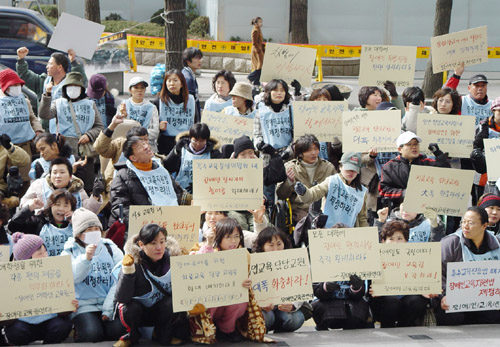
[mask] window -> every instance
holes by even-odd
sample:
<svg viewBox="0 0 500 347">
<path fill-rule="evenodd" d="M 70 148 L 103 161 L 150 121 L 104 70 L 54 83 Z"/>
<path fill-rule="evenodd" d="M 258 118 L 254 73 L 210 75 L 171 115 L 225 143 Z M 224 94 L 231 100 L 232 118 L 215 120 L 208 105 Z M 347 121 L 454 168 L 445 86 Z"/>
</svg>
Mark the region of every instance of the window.
<svg viewBox="0 0 500 347">
<path fill-rule="evenodd" d="M 4 17 L 0 17 L 0 37 L 14 39 L 31 41 L 39 43 L 46 45 L 47 43 L 48 36 L 47 32 L 37 25 L 25 19 Z"/>
</svg>

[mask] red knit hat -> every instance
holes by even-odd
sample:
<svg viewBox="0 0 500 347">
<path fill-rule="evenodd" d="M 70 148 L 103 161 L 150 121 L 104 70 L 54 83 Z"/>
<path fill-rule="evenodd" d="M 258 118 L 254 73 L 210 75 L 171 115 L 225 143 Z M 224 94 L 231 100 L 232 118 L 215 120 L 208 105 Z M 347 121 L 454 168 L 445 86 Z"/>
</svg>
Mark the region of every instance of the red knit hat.
<svg viewBox="0 0 500 347">
<path fill-rule="evenodd" d="M 0 89 L 4 92 L 11 86 L 17 84 L 25 85 L 25 81 L 21 79 L 16 72 L 9 68 L 6 69 L 1 71 L 0 72 Z"/>
</svg>

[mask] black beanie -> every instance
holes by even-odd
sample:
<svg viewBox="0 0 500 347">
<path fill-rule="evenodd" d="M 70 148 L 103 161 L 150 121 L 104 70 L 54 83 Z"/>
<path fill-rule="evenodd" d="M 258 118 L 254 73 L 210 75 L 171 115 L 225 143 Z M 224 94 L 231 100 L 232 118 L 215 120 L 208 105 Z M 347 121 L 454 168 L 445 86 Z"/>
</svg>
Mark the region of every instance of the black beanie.
<svg viewBox="0 0 500 347">
<path fill-rule="evenodd" d="M 238 155 L 243 151 L 249 149 L 255 150 L 253 144 L 253 143 L 248 136 L 244 135 L 234 140 L 234 156 L 236 159 Z"/>
</svg>

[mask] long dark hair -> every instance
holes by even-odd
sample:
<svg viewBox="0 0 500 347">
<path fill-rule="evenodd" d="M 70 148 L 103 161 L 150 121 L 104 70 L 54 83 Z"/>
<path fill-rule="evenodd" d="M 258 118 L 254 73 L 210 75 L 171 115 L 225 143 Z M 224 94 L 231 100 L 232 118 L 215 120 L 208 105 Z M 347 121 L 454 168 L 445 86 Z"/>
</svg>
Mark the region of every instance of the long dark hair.
<svg viewBox="0 0 500 347">
<path fill-rule="evenodd" d="M 216 233 L 214 243 L 214 248 L 219 248 L 222 241 L 224 237 L 232 234 L 235 229 L 237 229 L 239 233 L 240 237 L 239 247 L 244 247 L 244 237 L 241 226 L 239 224 L 235 219 L 231 218 L 224 218 L 216 223 Z"/>
<path fill-rule="evenodd" d="M 290 96 L 287 83 L 284 80 L 280 79 L 272 79 L 265 87 L 263 99 L 266 106 L 270 106 L 272 102 L 271 97 L 271 91 L 276 89 L 277 88 L 279 84 L 281 84 L 285 92 L 285 97 L 283 103 L 285 104 L 289 104 L 290 100 Z"/>
<path fill-rule="evenodd" d="M 76 209 L 76 198 L 66 189 L 57 189 L 53 191 L 53 192 L 49 197 L 47 201 L 47 207 L 44 208 L 41 213 L 47 217 L 50 218 L 54 219 L 53 218 L 51 207 L 56 204 L 56 203 L 59 199 L 63 199 L 70 203 L 71 207 L 71 211 L 72 209 L 73 213 Z"/>
<path fill-rule="evenodd" d="M 457 115 L 461 111 L 462 101 L 460 95 L 456 90 L 446 87 L 438 90 L 434 93 L 433 98 L 432 106 L 438 113 L 438 99 L 445 96 L 449 94 L 451 98 L 453 106 L 450 112 L 450 114 Z"/>
<path fill-rule="evenodd" d="M 179 79 L 180 79 L 182 86 L 180 93 L 181 93 L 184 105 L 184 111 L 187 112 L 187 105 L 189 97 L 189 94 L 186 80 L 184 76 L 180 70 L 176 69 L 172 69 L 166 72 L 164 77 L 161 91 L 159 97 L 164 103 L 168 105 L 170 98 L 166 84 L 167 79 L 173 74 L 176 74 Z"/>
<path fill-rule="evenodd" d="M 40 141 L 44 141 L 47 145 L 51 146 L 55 143 L 57 146 L 59 152 L 59 156 L 61 157 L 68 158 L 72 155 L 72 150 L 70 146 L 66 144 L 66 141 L 64 136 L 59 134 L 60 135 L 55 135 L 47 132 L 41 134 L 35 138 L 35 145 Z"/>
<path fill-rule="evenodd" d="M 138 235 L 137 242 L 140 241 L 145 245 L 150 243 L 153 242 L 159 233 L 163 233 L 165 237 L 166 238 L 168 234 L 166 229 L 162 227 L 157 224 L 145 224 L 140 230 Z"/>
<path fill-rule="evenodd" d="M 361 170 L 358 174 L 348 185 L 354 188 L 358 191 L 360 191 L 362 190 L 361 177 Z M 341 172 L 338 173 L 341 175 Z M 340 165 L 342 165 L 341 163 Z"/>
</svg>

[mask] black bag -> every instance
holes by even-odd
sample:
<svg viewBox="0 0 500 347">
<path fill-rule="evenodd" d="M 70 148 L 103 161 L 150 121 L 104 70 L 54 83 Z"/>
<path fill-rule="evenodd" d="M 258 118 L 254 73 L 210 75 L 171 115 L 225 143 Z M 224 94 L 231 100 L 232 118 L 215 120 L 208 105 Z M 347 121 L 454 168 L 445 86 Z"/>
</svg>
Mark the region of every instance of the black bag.
<svg viewBox="0 0 500 347">
<path fill-rule="evenodd" d="M 287 234 L 292 235 L 294 228 L 292 220 L 292 212 L 290 200 L 288 198 L 284 200 L 278 200 L 273 206 L 271 212 L 271 223 L 276 227 L 282 231 Z"/>
</svg>

